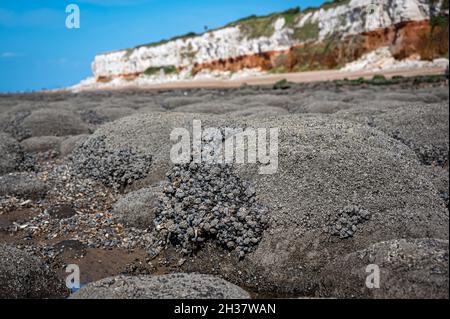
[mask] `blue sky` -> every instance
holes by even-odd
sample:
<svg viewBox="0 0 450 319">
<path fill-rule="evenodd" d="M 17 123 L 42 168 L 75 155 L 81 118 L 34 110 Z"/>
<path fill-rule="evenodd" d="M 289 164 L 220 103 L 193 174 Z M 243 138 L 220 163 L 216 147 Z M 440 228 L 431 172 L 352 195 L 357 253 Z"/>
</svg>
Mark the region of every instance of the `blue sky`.
<svg viewBox="0 0 450 319">
<path fill-rule="evenodd" d="M 91 75 L 91 62 L 97 53 L 130 47 L 190 32 L 202 32 L 205 26 L 212 28 L 219 27 L 236 19 L 254 14 L 265 14 L 299 6 L 303 8 L 320 5 L 324 0 L 106 0 L 0 0 L 0 92 L 27 91 L 70 86 Z M 81 29 L 66 29 L 65 24 L 66 17 L 65 8 L 70 3 L 78 4 L 81 12 Z"/>
</svg>

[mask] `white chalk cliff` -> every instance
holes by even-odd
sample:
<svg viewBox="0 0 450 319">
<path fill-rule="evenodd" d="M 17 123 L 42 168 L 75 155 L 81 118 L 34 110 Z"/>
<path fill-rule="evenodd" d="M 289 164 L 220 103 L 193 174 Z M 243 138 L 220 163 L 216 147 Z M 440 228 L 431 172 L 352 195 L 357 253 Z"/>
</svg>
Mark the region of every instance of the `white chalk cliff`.
<svg viewBox="0 0 450 319">
<path fill-rule="evenodd" d="M 185 79 L 201 73 L 203 67 L 215 71 L 214 63 L 220 63 L 216 71 L 240 71 L 245 73 L 247 68 L 254 68 L 255 72 L 264 71 L 264 67 L 258 68 L 258 62 L 249 62 L 243 58 L 266 53 L 283 52 L 302 45 L 326 41 L 331 35 L 338 34 L 341 39 L 390 28 L 402 23 L 428 21 L 430 17 L 430 0 L 339 0 L 321 8 L 297 12 L 290 15 L 279 14 L 266 18 L 270 31 L 259 34 L 253 30 L 250 20 L 242 20 L 225 27 L 207 32 L 200 35 L 191 35 L 172 40 L 97 55 L 92 65 L 93 75 L 97 82 L 108 82 L 118 78 L 134 79 L 145 74 L 155 80 L 164 78 L 170 80 Z M 361 53 L 389 45 L 389 43 L 379 43 Z M 165 74 L 164 68 L 169 66 L 177 71 Z M 153 70 L 152 75 L 145 71 L 149 69 Z M 228 61 L 225 66 L 221 61 Z M 436 6 L 443 4 L 441 0 Z M 273 59 L 270 55 L 266 59 Z M 238 63 L 235 59 L 240 59 Z"/>
</svg>

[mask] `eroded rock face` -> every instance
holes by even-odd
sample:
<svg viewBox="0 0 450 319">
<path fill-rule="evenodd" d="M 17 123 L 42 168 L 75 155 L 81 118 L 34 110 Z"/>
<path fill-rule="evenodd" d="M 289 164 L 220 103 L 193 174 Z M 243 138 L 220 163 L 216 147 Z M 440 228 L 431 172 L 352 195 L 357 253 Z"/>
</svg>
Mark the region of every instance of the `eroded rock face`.
<svg viewBox="0 0 450 319">
<path fill-rule="evenodd" d="M 247 69 L 257 69 L 266 70 L 283 66 L 289 70 L 295 65 L 302 66 L 306 61 L 311 59 L 323 66 L 332 67 L 355 60 L 365 53 L 383 46 L 392 46 L 395 56 L 404 58 L 418 51 L 429 29 L 430 5 L 428 0 L 399 0 L 393 1 L 375 0 L 351 0 L 309 11 L 289 13 L 282 13 L 261 19 L 261 23 L 268 25 L 264 32 L 253 26 L 253 20 L 239 21 L 222 28 L 199 35 L 190 35 L 159 43 L 97 55 L 92 66 L 94 77 L 101 82 L 107 82 L 119 77 L 131 80 L 141 75 L 147 70 L 152 70 L 148 75 L 156 81 L 184 79 L 200 73 L 205 70 L 238 72 Z M 333 47 L 327 56 L 310 56 L 312 52 L 295 52 L 297 48 L 309 47 L 311 43 L 316 43 L 318 47 L 327 45 L 333 34 L 344 45 Z M 440 3 L 438 2 L 434 11 L 439 11 Z M 334 61 L 338 56 L 340 61 Z"/>
<path fill-rule="evenodd" d="M 140 276 L 134 277 L 120 276 L 101 280 L 90 284 L 76 292 L 70 297 L 73 299 L 250 299 L 249 294 L 242 289 L 220 278 L 206 275 L 192 274 L 185 274 L 180 273 L 160 276 Z"/>
</svg>

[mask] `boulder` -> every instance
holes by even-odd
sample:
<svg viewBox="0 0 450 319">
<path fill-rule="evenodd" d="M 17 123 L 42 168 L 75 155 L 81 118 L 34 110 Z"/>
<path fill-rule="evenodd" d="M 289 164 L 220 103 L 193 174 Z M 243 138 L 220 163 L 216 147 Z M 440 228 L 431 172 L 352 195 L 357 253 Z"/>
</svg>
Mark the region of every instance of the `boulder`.
<svg viewBox="0 0 450 319">
<path fill-rule="evenodd" d="M 17 170 L 23 160 L 23 152 L 22 148 L 19 143 L 8 135 L 0 132 L 0 175 L 12 172 Z"/>
<path fill-rule="evenodd" d="M 249 118 L 256 117 L 256 118 L 273 116 L 278 115 L 283 115 L 288 114 L 288 112 L 285 108 L 266 106 L 262 106 L 258 103 L 259 104 L 253 104 L 246 109 L 242 110 L 235 111 L 227 114 L 225 115 L 234 118 Z"/>
<path fill-rule="evenodd" d="M 24 129 L 30 132 L 30 137 L 43 136 L 60 136 L 77 135 L 87 133 L 89 133 L 89 126 L 82 121 L 80 117 L 73 112 L 62 109 L 55 109 L 43 108 L 33 112 L 23 120 L 20 126 Z"/>
<path fill-rule="evenodd" d="M 133 109 L 128 107 L 97 107 L 99 108 L 95 108 L 92 110 L 102 118 L 106 119 L 106 121 L 114 121 L 123 117 L 125 117 L 133 114 L 137 111 Z"/>
<path fill-rule="evenodd" d="M 63 138 L 54 136 L 40 136 L 38 137 L 32 137 L 25 140 L 21 142 L 21 146 L 22 146 L 25 152 L 34 153 L 53 151 L 59 154 L 61 145 Z"/>
<path fill-rule="evenodd" d="M 448 210 L 449 204 L 449 173 L 448 168 L 444 168 L 437 166 L 427 166 L 427 169 L 429 173 L 429 177 L 431 181 L 436 188 L 439 192 L 440 196 L 442 199 Z"/>
<path fill-rule="evenodd" d="M 261 105 L 274 107 L 287 108 L 291 105 L 296 103 L 295 99 L 293 99 L 289 96 L 283 95 L 259 94 L 252 94 L 254 95 L 241 96 L 231 99 L 230 102 L 237 105 L 250 105 L 254 103 L 257 103 Z"/>
<path fill-rule="evenodd" d="M 333 262 L 336 258 L 367 247 L 374 243 L 402 238 L 419 238 L 430 237 L 448 240 L 448 214 L 435 187 L 430 180 L 428 174 L 408 147 L 383 133 L 363 125 L 322 116 L 292 116 L 286 117 L 242 121 L 242 125 L 249 127 L 279 127 L 279 160 L 277 173 L 270 175 L 260 175 L 256 165 L 236 166 L 235 174 L 243 181 L 251 182 L 255 188 L 255 202 L 268 208 L 268 224 L 256 249 L 239 262 L 225 251 L 212 247 L 198 253 L 196 260 L 186 265 L 186 270 L 204 272 L 216 268 L 233 283 L 265 291 L 280 291 L 307 294 L 314 293 L 321 281 L 323 267 Z"/>
<path fill-rule="evenodd" d="M 11 299 L 24 299 L 61 298 L 67 296 L 68 292 L 62 280 L 58 279 L 55 273 L 39 259 L 31 255 L 27 252 L 18 249 L 10 245 L 0 244 L 0 298 Z"/>
<path fill-rule="evenodd" d="M 178 107 L 183 106 L 190 105 L 188 104 L 203 103 L 208 101 L 201 97 L 196 97 L 180 96 L 176 96 L 174 97 L 167 97 L 162 103 L 163 107 L 167 109 L 172 110 Z"/>
<path fill-rule="evenodd" d="M 78 135 L 70 136 L 66 138 L 61 142 L 60 151 L 60 155 L 64 157 L 71 154 L 74 149 L 81 144 L 87 139 L 89 135 L 83 134 L 82 135 Z"/>
<path fill-rule="evenodd" d="M 170 140 L 170 134 L 176 128 L 185 128 L 191 132 L 194 119 L 202 120 L 205 127 L 212 126 L 222 120 L 207 115 L 171 113 L 149 113 L 130 116 L 102 126 L 83 143 L 76 148 L 71 157 L 73 165 L 76 171 L 84 176 L 101 182 L 108 186 L 121 187 L 128 186 L 149 176 L 156 182 L 165 177 L 166 171 L 172 164 L 170 157 L 170 151 L 174 142 Z"/>
<path fill-rule="evenodd" d="M 106 142 L 107 138 L 105 135 L 89 138 L 77 146 L 70 158 L 73 164 L 74 173 L 100 182 L 107 186 L 117 189 L 123 189 L 137 180 L 143 179 L 147 176 L 151 166 L 152 160 L 152 156 L 138 151 L 128 146 L 124 146 L 120 148 L 110 148 Z"/>
<path fill-rule="evenodd" d="M 440 166 L 444 166 L 448 164 L 449 141 L 449 109 L 448 104 L 443 103 L 426 105 L 420 104 L 416 104 L 397 108 L 373 115 L 373 126 L 409 146 L 417 155 L 423 164 L 435 164 Z"/>
<path fill-rule="evenodd" d="M 276 116 L 253 119 L 220 118 L 207 115 L 167 113 L 152 113 L 127 117 L 101 127 L 76 151 L 82 157 L 74 157 L 74 166 L 83 166 L 83 160 L 102 148 L 110 155 L 125 148 L 133 150 L 127 160 L 109 160 L 99 166 L 105 156 L 100 156 L 82 173 L 94 178 L 114 175 L 115 170 L 129 170 L 128 164 L 136 171 L 138 179 L 147 176 L 170 182 L 177 173 L 171 171 L 170 150 L 175 142 L 170 140 L 170 134 L 174 128 L 185 128 L 191 132 L 193 119 L 201 119 L 203 127 L 228 127 L 279 128 L 279 143 L 278 170 L 272 175 L 259 175 L 259 164 L 234 165 L 233 169 L 218 166 L 217 174 L 226 176 L 223 187 L 239 186 L 237 197 L 220 198 L 220 205 L 215 197 L 198 192 L 181 207 L 180 214 L 190 215 L 198 201 L 207 198 L 220 209 L 241 205 L 248 184 L 254 189 L 250 198 L 254 206 L 242 208 L 253 213 L 266 212 L 268 221 L 259 223 L 251 214 L 245 222 L 234 224 L 238 218 L 239 209 L 227 210 L 230 216 L 219 219 L 218 225 L 224 225 L 222 232 L 216 232 L 219 240 L 210 237 L 200 244 L 192 261 L 185 262 L 186 272 L 219 272 L 233 283 L 259 290 L 307 294 L 316 292 L 322 280 L 324 267 L 338 258 L 380 242 L 403 238 L 426 238 L 448 239 L 448 212 L 442 204 L 439 193 L 413 151 L 404 144 L 380 131 L 365 125 L 327 115 L 311 114 Z M 204 171 L 192 173 L 189 165 L 179 171 L 181 179 L 185 175 L 190 183 L 204 185 Z M 248 248 L 241 234 L 247 225 L 255 227 L 255 244 L 242 255 L 242 250 Z M 174 226 L 171 219 L 182 222 L 171 213 L 166 217 L 156 216 L 161 223 Z M 151 156 L 151 167 L 140 166 L 140 156 Z M 168 234 L 168 243 L 177 246 L 181 241 Z M 174 188 L 174 197 L 182 202 L 185 197 Z M 191 236 L 192 231 L 175 232 L 176 236 Z M 100 148 L 94 141 L 100 138 L 102 142 Z M 232 238 L 234 242 L 224 244 L 226 238 Z M 209 182 L 206 187 L 220 187 Z M 242 239 L 245 245 L 237 244 Z"/>
<path fill-rule="evenodd" d="M 364 123 L 382 131 L 410 147 L 417 155 L 421 162 L 428 165 L 432 164 L 442 166 L 446 166 L 448 162 L 449 132 L 449 112 L 448 103 L 429 104 L 427 105 L 416 103 L 396 103 L 391 102 L 382 104 L 372 103 L 365 103 L 354 108 L 335 113 L 335 117 L 351 120 L 360 123 Z"/>
<path fill-rule="evenodd" d="M 127 226 L 145 229 L 152 228 L 155 215 L 155 210 L 157 207 L 159 197 L 162 191 L 162 187 L 159 185 L 143 188 L 125 195 L 116 202 L 113 207 L 113 213 L 119 222 Z"/>
<path fill-rule="evenodd" d="M 248 293 L 242 289 L 220 278 L 207 275 L 179 273 L 159 276 L 139 276 L 135 277 L 125 276 L 119 276 L 105 279 L 89 284 L 70 296 L 73 299 L 249 299 L 250 297 Z"/>
<path fill-rule="evenodd" d="M 21 198 L 27 198 L 38 199 L 44 197 L 48 189 L 47 185 L 43 182 L 35 178 L 24 175 L 14 174 L 8 175 L 0 176 L 0 196 L 13 196 Z"/>
<path fill-rule="evenodd" d="M 197 113 L 218 114 L 225 114 L 231 112 L 248 109 L 249 108 L 241 104 L 237 104 L 228 102 L 215 101 L 217 102 L 205 102 L 186 105 L 178 107 L 173 110 L 175 112 Z"/>
<path fill-rule="evenodd" d="M 417 299 L 449 299 L 449 247 L 448 240 L 428 239 L 397 239 L 373 244 L 366 248 L 341 257 L 326 267 L 325 275 L 322 282 L 320 294 L 324 296 L 339 298 L 346 298 Z M 374 273 L 379 271 L 379 278 L 370 278 Z M 367 280 L 369 285 L 365 284 Z"/>
</svg>

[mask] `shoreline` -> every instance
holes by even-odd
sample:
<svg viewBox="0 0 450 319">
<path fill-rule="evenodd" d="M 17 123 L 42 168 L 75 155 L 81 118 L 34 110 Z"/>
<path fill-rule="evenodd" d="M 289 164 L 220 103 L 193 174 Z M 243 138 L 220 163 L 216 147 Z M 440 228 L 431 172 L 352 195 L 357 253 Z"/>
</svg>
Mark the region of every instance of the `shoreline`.
<svg viewBox="0 0 450 319">
<path fill-rule="evenodd" d="M 282 80 L 286 80 L 292 83 L 306 83 L 323 82 L 347 79 L 352 80 L 360 78 L 369 79 L 376 75 L 382 75 L 389 79 L 395 76 L 413 77 L 416 76 L 427 76 L 444 74 L 446 68 L 438 67 L 431 68 L 409 69 L 370 71 L 352 71 L 350 72 L 338 70 L 310 71 L 306 72 L 274 74 L 246 77 L 239 79 L 228 80 L 216 79 L 180 81 L 145 85 L 132 85 L 116 87 L 99 88 L 61 89 L 46 91 L 37 91 L 42 92 L 56 93 L 68 91 L 71 92 L 100 91 L 140 90 L 150 90 L 192 89 L 203 88 L 213 89 L 228 88 L 238 88 L 246 85 L 251 86 L 257 86 L 272 85 Z"/>
</svg>

